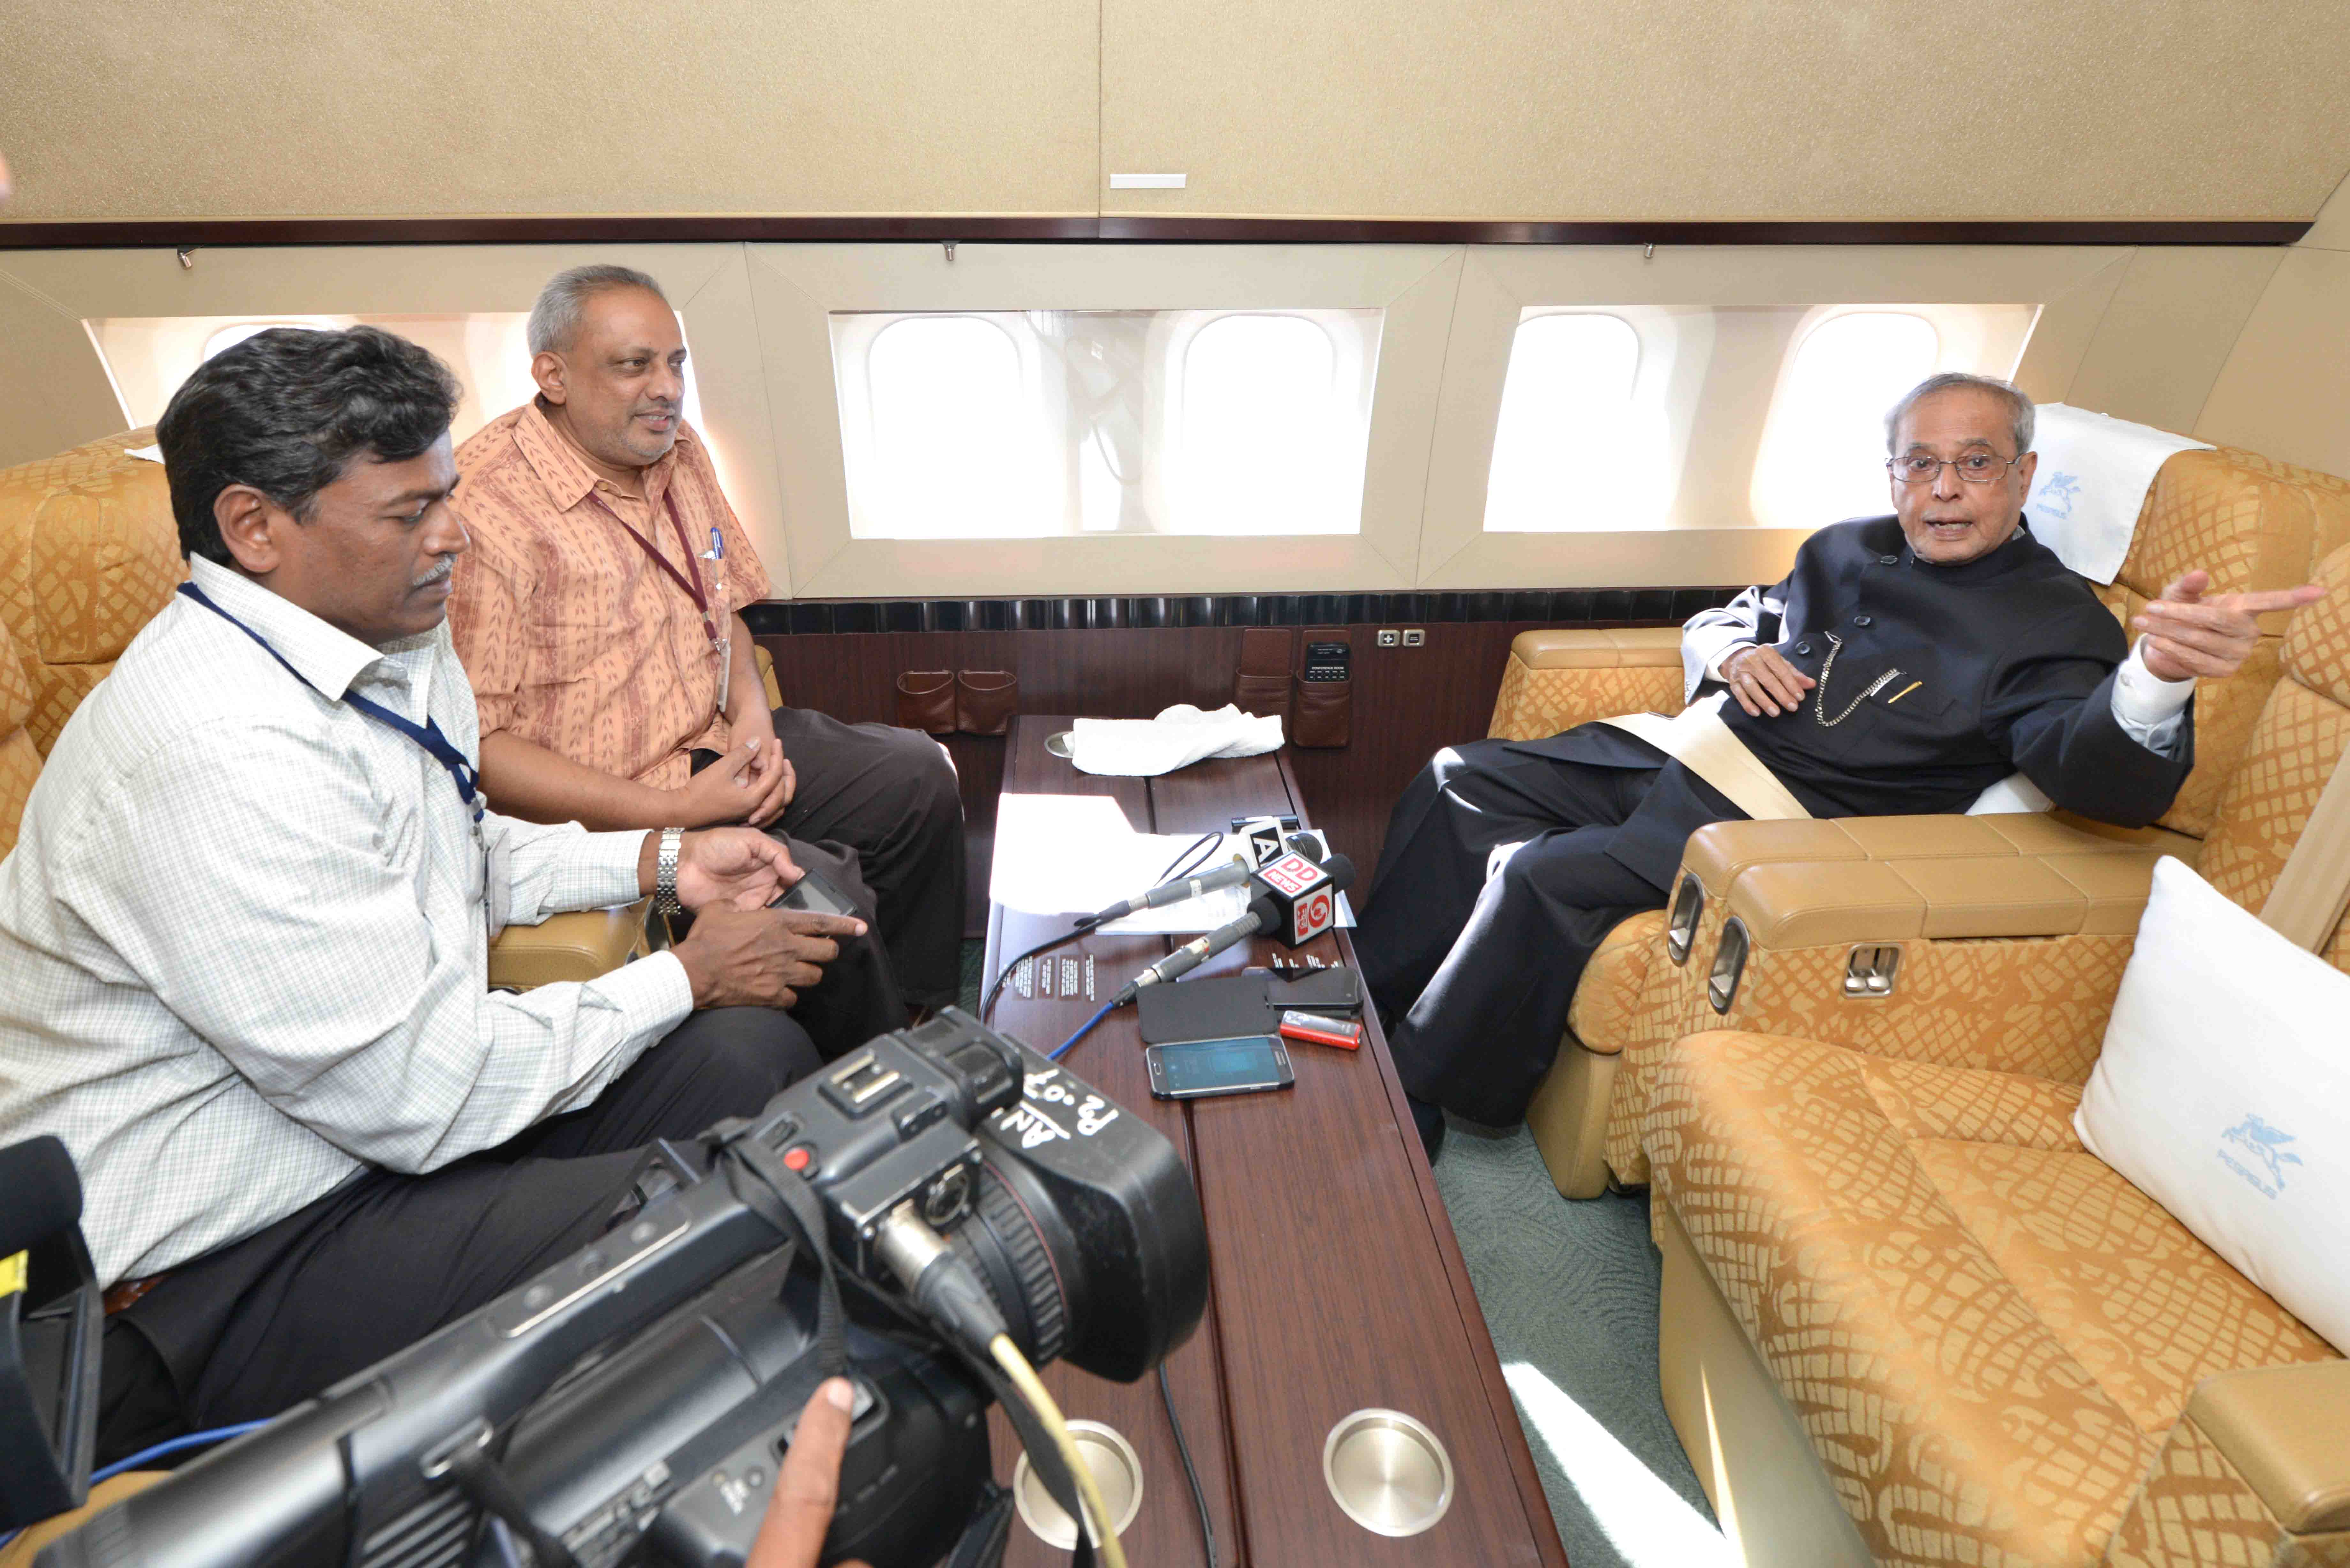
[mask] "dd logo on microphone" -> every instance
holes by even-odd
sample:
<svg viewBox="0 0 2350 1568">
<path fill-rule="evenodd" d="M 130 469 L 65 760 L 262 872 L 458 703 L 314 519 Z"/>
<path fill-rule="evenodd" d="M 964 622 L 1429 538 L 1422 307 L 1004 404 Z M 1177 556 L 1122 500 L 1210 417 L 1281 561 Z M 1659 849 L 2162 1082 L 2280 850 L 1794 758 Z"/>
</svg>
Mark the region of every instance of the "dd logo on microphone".
<svg viewBox="0 0 2350 1568">
<path fill-rule="evenodd" d="M 1321 889 L 1296 902 L 1293 911 L 1293 944 L 1301 944 L 1330 928 L 1333 922 L 1333 898 L 1328 891 Z"/>
<path fill-rule="evenodd" d="M 1289 854 L 1263 867 L 1257 876 L 1272 892 L 1284 916 L 1284 940 L 1290 945 L 1296 946 L 1332 928 L 1335 918 L 1335 891 L 1330 871 L 1300 855 Z"/>
</svg>

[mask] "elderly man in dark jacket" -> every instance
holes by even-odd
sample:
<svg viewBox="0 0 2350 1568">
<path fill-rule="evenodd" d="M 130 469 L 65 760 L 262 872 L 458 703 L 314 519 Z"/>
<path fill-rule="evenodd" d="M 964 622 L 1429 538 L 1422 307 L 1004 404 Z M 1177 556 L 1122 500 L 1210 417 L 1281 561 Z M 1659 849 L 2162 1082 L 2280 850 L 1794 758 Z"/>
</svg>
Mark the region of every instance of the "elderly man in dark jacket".
<svg viewBox="0 0 2350 1568">
<path fill-rule="evenodd" d="M 1691 619 L 1683 635 L 1694 722 L 1585 725 L 1543 741 L 1472 742 L 1438 753 L 1399 802 L 1357 941 L 1367 984 L 1392 1027 L 1394 1056 L 1431 1153 L 1442 1136 L 1441 1107 L 1487 1124 L 1515 1123 L 1555 1053 L 1585 962 L 1606 933 L 1632 912 L 1661 907 L 1689 834 L 1706 823 L 1764 815 L 1831 816 L 1963 812 L 1987 788 L 2018 772 L 2064 808 L 2118 826 L 2144 826 L 2165 811 L 2191 769 L 2193 681 L 2232 675 L 2256 643 L 2256 615 L 2308 602 L 2316 589 L 2206 597 L 2208 573 L 2187 573 L 2137 618 L 2134 649 L 2106 607 L 2026 528 L 2021 509 L 2034 472 L 2033 403 L 2005 381 L 1953 373 L 1930 378 L 1899 401 L 1887 420 L 1893 514 L 1835 524 L 1806 540 L 1785 580 Z M 1702 728 L 1703 751 L 1681 743 Z"/>
</svg>

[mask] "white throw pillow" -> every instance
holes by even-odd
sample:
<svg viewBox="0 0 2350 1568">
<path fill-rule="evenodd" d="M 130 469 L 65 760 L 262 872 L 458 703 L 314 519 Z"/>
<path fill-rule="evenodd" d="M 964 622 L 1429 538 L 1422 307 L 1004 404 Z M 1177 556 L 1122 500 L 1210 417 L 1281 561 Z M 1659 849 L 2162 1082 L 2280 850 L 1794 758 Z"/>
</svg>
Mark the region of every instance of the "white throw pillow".
<svg viewBox="0 0 2350 1568">
<path fill-rule="evenodd" d="M 2299 948 L 2222 896 L 2183 863 L 2166 857 L 2156 865 L 2152 890 L 2096 1064 L 2074 1122 L 2086 1147 L 2165 1207 L 2204 1242 L 2338 1349 L 2350 1350 L 2350 976 Z"/>
</svg>

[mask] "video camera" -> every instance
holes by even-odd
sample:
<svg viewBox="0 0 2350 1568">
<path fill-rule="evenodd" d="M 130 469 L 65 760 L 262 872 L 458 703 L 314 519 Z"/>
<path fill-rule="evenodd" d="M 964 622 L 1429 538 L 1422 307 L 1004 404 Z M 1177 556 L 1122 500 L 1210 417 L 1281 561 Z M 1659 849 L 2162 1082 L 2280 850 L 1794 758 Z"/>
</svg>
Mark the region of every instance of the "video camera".
<svg viewBox="0 0 2350 1568">
<path fill-rule="evenodd" d="M 880 1568 L 992 1559 L 1008 1525 L 1007 1501 L 991 1480 L 985 1407 L 1003 1401 L 1039 1478 L 1072 1518 L 1084 1518 L 1076 1480 L 1052 1440 L 1057 1412 L 1039 1412 L 1003 1366 L 1063 1358 L 1094 1374 L 1128 1382 L 1149 1372 L 1193 1331 L 1206 1304 L 1204 1224 L 1188 1171 L 1168 1140 L 1054 1063 L 952 1008 L 920 1027 L 880 1036 L 744 1117 L 681 1146 L 661 1145 L 639 1176 L 639 1204 L 598 1241 L 515 1291 L 112 1509 L 41 1553 L 42 1568 L 494 1568 L 498 1563 L 738 1565 L 751 1547 L 796 1415 L 824 1376 L 845 1371 L 857 1394 L 827 1557 L 859 1555 Z"/>
</svg>

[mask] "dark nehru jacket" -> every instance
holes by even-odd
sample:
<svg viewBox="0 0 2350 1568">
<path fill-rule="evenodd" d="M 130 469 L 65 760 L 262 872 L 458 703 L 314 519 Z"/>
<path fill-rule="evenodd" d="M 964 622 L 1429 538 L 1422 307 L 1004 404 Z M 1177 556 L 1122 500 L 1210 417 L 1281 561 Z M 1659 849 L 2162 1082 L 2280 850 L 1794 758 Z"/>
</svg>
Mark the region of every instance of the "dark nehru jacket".
<svg viewBox="0 0 2350 1568">
<path fill-rule="evenodd" d="M 1750 717 L 1731 699 L 1721 710 L 1728 726 L 1815 817 L 1963 812 L 1983 790 L 2019 770 L 2063 808 L 2126 827 L 2148 824 L 2167 809 L 2192 766 L 2192 706 L 2182 715 L 2178 742 L 2167 758 L 2133 741 L 2113 715 L 2113 682 L 2128 644 L 2112 612 L 2022 525 L 2004 545 L 1972 561 L 1945 566 L 1918 559 L 1890 515 L 1835 524 L 1809 538 L 1783 582 L 1754 597 L 1755 641 L 1772 645 L 1794 667 L 1818 682 L 1797 712 Z M 1705 823 L 1744 815 L 1702 781 L 1671 763 L 1618 834 L 1613 857 L 1659 888 L 1669 886 L 1689 834 Z M 1595 724 L 1509 748 L 1518 753 L 1608 767 L 1657 768 L 1662 753 L 1619 730 Z M 1700 697 L 1722 689 L 1709 678 Z"/>
</svg>

